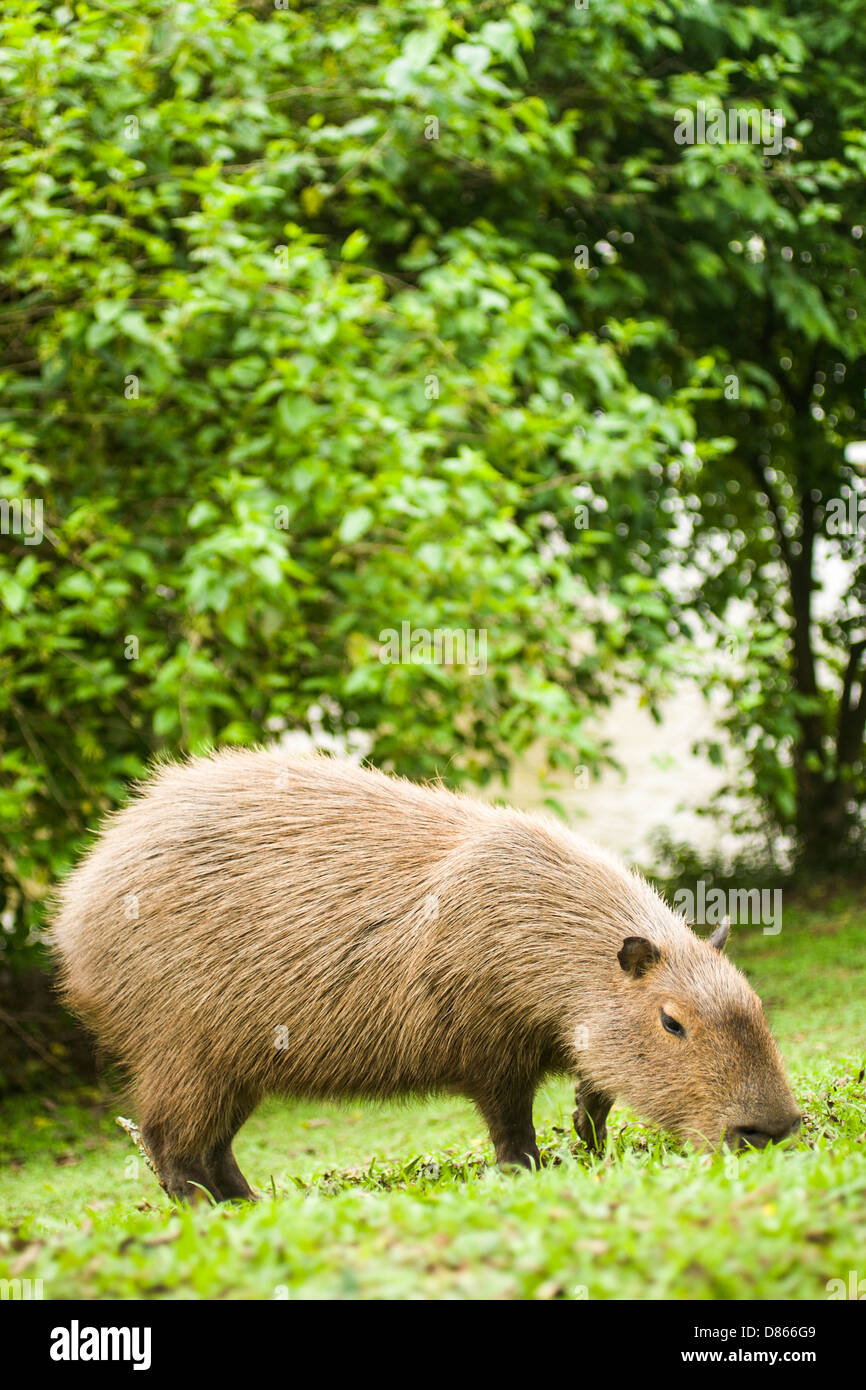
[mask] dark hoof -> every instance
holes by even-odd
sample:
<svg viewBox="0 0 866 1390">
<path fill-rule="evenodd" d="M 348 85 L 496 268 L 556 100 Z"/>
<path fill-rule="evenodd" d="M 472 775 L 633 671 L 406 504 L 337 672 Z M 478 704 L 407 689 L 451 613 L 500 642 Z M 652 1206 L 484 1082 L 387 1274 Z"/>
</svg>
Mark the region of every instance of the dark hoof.
<svg viewBox="0 0 866 1390">
<path fill-rule="evenodd" d="M 518 1169 L 533 1171 L 540 1168 L 540 1155 L 537 1149 L 519 1154 L 513 1154 L 497 1155 L 497 1166 L 503 1169 Z"/>
</svg>

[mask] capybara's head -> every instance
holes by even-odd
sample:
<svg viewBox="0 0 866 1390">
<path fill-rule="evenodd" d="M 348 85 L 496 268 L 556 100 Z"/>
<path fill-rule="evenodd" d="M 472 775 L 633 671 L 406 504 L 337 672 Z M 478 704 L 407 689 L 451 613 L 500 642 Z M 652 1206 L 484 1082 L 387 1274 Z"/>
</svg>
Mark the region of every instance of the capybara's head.
<svg viewBox="0 0 866 1390">
<path fill-rule="evenodd" d="M 700 1148 L 716 1148 L 724 1142 L 734 1149 L 761 1148 L 798 1130 L 801 1116 L 787 1081 L 779 1052 L 764 1019 L 761 1002 L 740 972 L 722 955 L 728 928 L 727 922 L 708 939 L 699 938 L 687 928 L 672 934 L 661 947 L 642 935 L 625 937 L 618 952 L 618 1006 L 607 1037 L 598 1039 L 601 1051 L 618 1053 L 622 1079 L 618 1092 L 643 1116 Z"/>
</svg>

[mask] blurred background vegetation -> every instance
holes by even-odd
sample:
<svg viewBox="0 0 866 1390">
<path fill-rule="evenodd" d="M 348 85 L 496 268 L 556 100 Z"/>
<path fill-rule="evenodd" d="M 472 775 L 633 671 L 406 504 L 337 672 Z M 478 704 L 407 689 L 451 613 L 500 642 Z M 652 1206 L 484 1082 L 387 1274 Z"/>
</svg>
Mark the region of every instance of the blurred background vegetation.
<svg viewBox="0 0 866 1390">
<path fill-rule="evenodd" d="M 711 761 L 735 760 L 743 830 L 760 834 L 776 864 L 809 875 L 860 862 L 865 789 L 866 525 L 863 481 L 866 168 L 866 4 L 842 0 L 822 12 L 797 0 L 752 6 L 708 0 L 450 5 L 421 0 L 378 3 L 52 3 L 6 0 L 0 20 L 0 440 L 3 500 L 43 499 L 43 538 L 35 545 L 6 525 L 0 540 L 0 958 L 11 968 L 39 961 L 38 934 L 50 888 L 153 756 L 306 731 L 362 747 L 375 763 L 411 776 L 499 786 L 532 747 L 545 771 L 599 770 L 614 755 L 597 716 L 625 688 L 657 716 L 677 679 L 722 698 L 719 736 L 706 741 Z M 402 624 L 487 633 L 487 669 L 380 661 L 380 634 Z M 779 152 L 754 143 L 676 143 L 677 111 L 700 104 L 778 112 Z M 836 501 L 855 524 L 827 525 Z"/>
</svg>

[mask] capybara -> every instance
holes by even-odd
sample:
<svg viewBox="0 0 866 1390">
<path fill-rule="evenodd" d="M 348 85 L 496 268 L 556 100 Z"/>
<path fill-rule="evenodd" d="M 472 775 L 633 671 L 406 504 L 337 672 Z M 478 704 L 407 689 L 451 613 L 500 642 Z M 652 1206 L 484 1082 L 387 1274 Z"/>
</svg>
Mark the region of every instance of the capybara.
<svg viewBox="0 0 866 1390">
<path fill-rule="evenodd" d="M 472 1098 L 488 1126 L 498 1162 L 531 1167 L 539 1161 L 532 1114 L 534 1092 L 547 1075 L 570 1073 L 577 1078 L 576 1132 L 594 1149 L 604 1144 L 606 1116 L 616 1096 L 681 1139 L 701 1145 L 762 1146 L 795 1130 L 800 1118 L 757 996 L 721 952 L 724 930 L 701 940 L 644 880 L 560 824 L 317 754 L 300 757 L 269 749 L 224 751 L 158 767 L 129 805 L 109 818 L 93 848 L 63 885 L 52 933 L 67 1001 L 130 1073 L 142 1136 L 168 1194 L 188 1198 L 204 1187 L 218 1200 L 253 1196 L 232 1154 L 232 1138 L 265 1093 L 311 1098 L 385 1098 L 447 1090 Z"/>
</svg>

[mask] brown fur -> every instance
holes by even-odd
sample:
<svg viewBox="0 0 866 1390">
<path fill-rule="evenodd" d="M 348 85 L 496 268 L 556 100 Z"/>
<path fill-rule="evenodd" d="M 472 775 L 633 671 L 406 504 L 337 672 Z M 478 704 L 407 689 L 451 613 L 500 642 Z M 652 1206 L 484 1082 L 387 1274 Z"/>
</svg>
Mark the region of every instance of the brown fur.
<svg viewBox="0 0 866 1390">
<path fill-rule="evenodd" d="M 676 1135 L 712 1145 L 744 1128 L 763 1143 L 793 1127 L 798 1115 L 758 1000 L 740 973 L 713 947 L 698 938 L 647 883 L 561 825 L 319 756 L 295 758 L 276 749 L 229 751 L 159 768 L 127 807 L 110 818 L 94 847 L 62 886 L 53 934 L 67 1000 L 131 1073 L 142 1131 L 168 1191 L 183 1197 L 199 1182 L 219 1198 L 251 1195 L 230 1151 L 237 1130 L 266 1093 L 311 1097 L 393 1097 L 449 1089 L 472 1098 L 489 1126 L 498 1160 L 531 1166 L 538 1156 L 532 1120 L 533 1095 L 545 1075 L 568 1072 L 579 1075 L 577 1130 L 594 1148 L 603 1142 L 606 1113 L 617 1095 Z M 617 958 L 629 936 L 653 943 L 660 958 L 639 971 Z M 661 1006 L 687 1027 L 687 1038 L 673 1037 L 659 1023 Z"/>
</svg>

